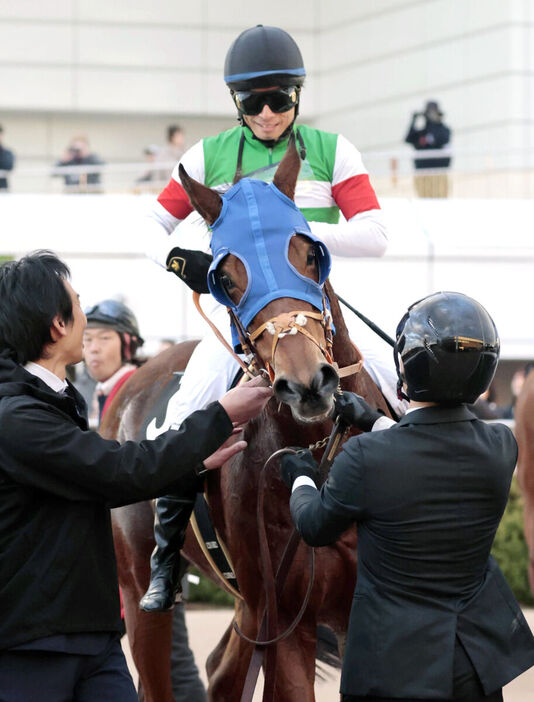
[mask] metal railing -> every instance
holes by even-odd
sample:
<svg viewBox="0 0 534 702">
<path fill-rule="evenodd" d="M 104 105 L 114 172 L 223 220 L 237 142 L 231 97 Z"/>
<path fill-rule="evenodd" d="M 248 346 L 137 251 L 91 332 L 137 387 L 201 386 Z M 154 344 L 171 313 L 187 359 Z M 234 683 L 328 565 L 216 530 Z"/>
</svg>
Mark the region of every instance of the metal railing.
<svg viewBox="0 0 534 702">
<path fill-rule="evenodd" d="M 534 197 L 534 150 L 518 148 L 482 150 L 455 149 L 418 152 L 406 149 L 366 152 L 362 154 L 375 189 L 380 197 L 529 198 Z M 158 193 L 167 183 L 175 163 L 118 162 L 95 165 L 53 166 L 19 159 L 18 166 L 11 172 L 0 171 L 0 175 L 9 178 L 10 192 L 57 193 Z M 415 169 L 414 160 L 433 159 L 451 157 L 451 166 L 445 169 Z"/>
</svg>

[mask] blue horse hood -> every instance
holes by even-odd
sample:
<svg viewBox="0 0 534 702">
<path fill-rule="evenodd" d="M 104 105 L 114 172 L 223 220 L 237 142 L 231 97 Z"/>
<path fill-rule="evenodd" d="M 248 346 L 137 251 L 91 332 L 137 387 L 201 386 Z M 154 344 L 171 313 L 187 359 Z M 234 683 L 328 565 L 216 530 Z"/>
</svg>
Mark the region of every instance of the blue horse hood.
<svg viewBox="0 0 534 702">
<path fill-rule="evenodd" d="M 212 226 L 211 248 L 214 256 L 208 275 L 208 284 L 211 294 L 222 304 L 233 309 L 245 329 L 259 311 L 272 300 L 284 297 L 296 298 L 310 303 L 319 311 L 323 311 L 323 295 L 322 286 L 330 271 L 331 262 L 329 253 L 323 242 L 313 235 L 305 218 L 295 204 L 271 183 L 244 178 L 222 196 L 223 202 L 221 213 Z M 302 234 L 314 242 L 319 273 L 319 282 L 314 281 L 300 274 L 288 259 L 289 242 L 294 234 Z M 227 254 L 232 254 L 241 260 L 246 270 L 248 281 L 247 288 L 239 304 L 235 305 L 222 286 L 218 269 L 221 262 Z M 238 343 L 234 333 L 234 341 L 237 348 Z"/>
</svg>

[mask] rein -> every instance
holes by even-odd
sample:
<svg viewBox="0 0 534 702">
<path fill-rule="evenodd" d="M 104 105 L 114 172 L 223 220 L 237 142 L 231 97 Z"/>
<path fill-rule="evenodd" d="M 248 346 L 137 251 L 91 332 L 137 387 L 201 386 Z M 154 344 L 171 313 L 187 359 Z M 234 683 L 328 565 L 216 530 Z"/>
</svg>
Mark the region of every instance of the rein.
<svg viewBox="0 0 534 702">
<path fill-rule="evenodd" d="M 305 596 L 297 614 L 289 626 L 281 633 L 276 635 L 278 625 L 277 600 L 281 595 L 292 563 L 300 542 L 300 535 L 294 527 L 287 542 L 275 576 L 269 548 L 264 516 L 264 503 L 267 466 L 274 460 L 287 453 L 298 453 L 294 448 L 284 448 L 276 451 L 265 462 L 261 473 L 258 487 L 257 508 L 258 530 L 263 581 L 265 588 L 266 602 L 257 639 L 248 638 L 234 621 L 233 628 L 240 637 L 255 646 L 246 677 L 240 702 L 251 702 L 265 653 L 267 655 L 263 698 L 263 702 L 272 702 L 274 698 L 274 687 L 276 664 L 276 649 L 265 650 L 267 646 L 272 646 L 288 637 L 300 623 L 309 603 L 315 579 L 315 552 L 313 547 L 308 546 L 310 576 Z M 319 475 L 327 473 L 334 459 L 337 450 L 348 428 L 340 419 L 335 422 L 318 470 Z M 325 444 L 323 440 L 317 444 Z"/>
<path fill-rule="evenodd" d="M 315 553 L 313 548 L 308 546 L 310 576 L 304 599 L 295 618 L 285 630 L 278 634 L 278 618 L 277 601 L 281 595 L 301 539 L 299 534 L 294 527 L 287 542 L 275 575 L 269 546 L 264 515 L 267 467 L 284 453 L 297 453 L 294 449 L 284 448 L 276 451 L 265 462 L 259 477 L 256 510 L 257 515 L 261 573 L 265 589 L 265 606 L 256 640 L 245 635 L 234 620 L 233 628 L 240 637 L 255 647 L 250 662 L 242 693 L 240 702 L 252 702 L 259 672 L 265 659 L 265 677 L 263 702 L 273 702 L 275 692 L 276 644 L 290 636 L 299 624 L 307 609 L 315 581 Z M 272 363 L 280 339 L 288 335 L 302 334 L 318 347 L 328 363 L 335 367 L 340 378 L 360 372 L 363 365 L 363 358 L 358 350 L 361 359 L 356 363 L 340 369 L 334 360 L 332 352 L 333 338 L 330 312 L 326 304 L 326 296 L 323 291 L 323 311 L 297 310 L 281 313 L 271 318 L 251 332 L 244 328 L 239 318 L 230 307 L 228 311 L 235 327 L 244 353 L 252 359 L 249 366 L 237 355 L 216 326 L 205 314 L 200 304 L 200 295 L 195 292 L 193 298 L 198 311 L 220 341 L 237 362 L 249 378 L 267 371 L 272 385 L 275 375 L 272 365 L 265 363 L 266 369 L 262 369 L 255 343 L 264 333 L 272 334 L 271 359 Z M 336 419 L 330 436 L 310 446 L 310 451 L 326 446 L 319 468 L 319 475 L 327 474 L 348 427 Z M 316 338 L 306 327 L 308 319 L 319 320 L 324 331 L 324 343 Z"/>
</svg>

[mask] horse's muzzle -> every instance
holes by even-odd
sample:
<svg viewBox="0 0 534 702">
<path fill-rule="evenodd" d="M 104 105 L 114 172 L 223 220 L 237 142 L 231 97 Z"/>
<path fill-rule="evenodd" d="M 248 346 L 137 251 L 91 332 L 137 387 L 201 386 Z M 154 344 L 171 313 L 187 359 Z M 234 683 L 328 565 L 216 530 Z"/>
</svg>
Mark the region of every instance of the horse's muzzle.
<svg viewBox="0 0 534 702">
<path fill-rule="evenodd" d="M 339 377 L 334 367 L 327 363 L 322 363 L 308 385 L 302 383 L 283 376 L 276 379 L 273 385 L 274 392 L 276 399 L 289 405 L 295 418 L 300 421 L 311 422 L 324 420 L 331 410 L 333 405 L 333 394 L 338 387 Z"/>
</svg>

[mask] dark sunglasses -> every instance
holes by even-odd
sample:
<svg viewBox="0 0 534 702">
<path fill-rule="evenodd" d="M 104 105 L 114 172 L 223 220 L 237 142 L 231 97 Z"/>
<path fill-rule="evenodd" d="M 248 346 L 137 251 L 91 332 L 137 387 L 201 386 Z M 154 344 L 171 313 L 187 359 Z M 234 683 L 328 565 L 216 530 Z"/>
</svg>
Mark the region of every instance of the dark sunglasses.
<svg viewBox="0 0 534 702">
<path fill-rule="evenodd" d="M 275 113 L 282 113 L 291 109 L 297 105 L 298 101 L 298 91 L 296 87 L 293 86 L 285 88 L 280 88 L 270 92 L 257 92 L 237 91 L 233 93 L 233 98 L 237 108 L 242 114 L 250 116 L 259 114 L 262 110 L 264 105 L 268 105 L 271 111 Z"/>
</svg>

